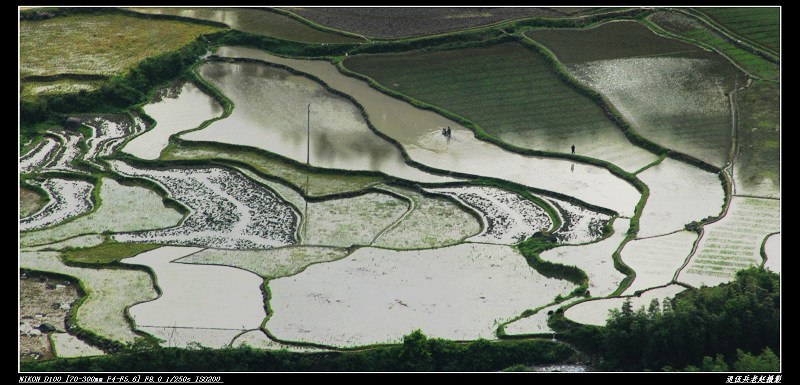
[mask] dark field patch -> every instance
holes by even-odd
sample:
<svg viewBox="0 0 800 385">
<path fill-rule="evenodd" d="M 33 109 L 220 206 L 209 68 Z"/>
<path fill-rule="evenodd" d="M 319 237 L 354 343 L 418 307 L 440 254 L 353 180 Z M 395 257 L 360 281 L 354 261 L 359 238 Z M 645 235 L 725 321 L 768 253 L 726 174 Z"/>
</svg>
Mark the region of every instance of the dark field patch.
<svg viewBox="0 0 800 385">
<path fill-rule="evenodd" d="M 655 34 L 645 26 L 637 22 L 624 21 L 606 23 L 592 29 L 547 29 L 533 30 L 526 32 L 526 36 L 543 44 L 555 54 L 559 60 L 566 64 L 578 63 L 597 60 L 616 59 L 628 57 L 664 55 L 676 56 L 687 53 L 701 51 L 701 48 L 675 39 L 664 38 Z"/>
<path fill-rule="evenodd" d="M 563 12 L 545 8 L 491 8 L 448 8 L 444 7 L 428 8 L 400 8 L 396 7 L 374 8 L 330 7 L 314 7 L 310 8 L 290 7 L 284 9 L 317 23 L 332 28 L 352 32 L 375 38 L 389 39 L 434 34 L 480 26 L 513 19 L 533 17 L 564 17 Z"/>
<path fill-rule="evenodd" d="M 65 319 L 72 305 L 79 297 L 77 286 L 70 281 L 36 274 L 20 273 L 20 295 L 19 299 L 20 331 L 20 347 L 19 354 L 20 360 L 25 361 L 53 358 L 53 352 L 47 334 L 51 331 L 49 327 L 62 332 L 66 330 Z M 44 332 L 38 329 L 44 325 Z"/>
</svg>

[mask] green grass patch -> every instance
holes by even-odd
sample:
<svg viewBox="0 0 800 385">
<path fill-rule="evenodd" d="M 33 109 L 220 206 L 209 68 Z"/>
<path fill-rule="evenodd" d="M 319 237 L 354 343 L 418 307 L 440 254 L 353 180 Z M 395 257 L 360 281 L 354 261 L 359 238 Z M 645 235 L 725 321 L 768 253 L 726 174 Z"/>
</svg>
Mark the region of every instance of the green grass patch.
<svg viewBox="0 0 800 385">
<path fill-rule="evenodd" d="M 121 243 L 114 241 L 110 241 L 94 247 L 68 250 L 63 253 L 66 262 L 89 264 L 107 264 L 121 261 L 123 259 L 132 257 L 143 252 L 155 249 L 162 245 L 135 243 Z"/>
<path fill-rule="evenodd" d="M 778 53 L 780 52 L 780 7 L 728 7 L 722 8 L 710 7 L 708 8 L 697 8 L 694 10 L 707 16 L 712 20 L 732 32 L 744 38 L 754 42 Z"/>
<path fill-rule="evenodd" d="M 66 78 L 61 78 L 52 81 L 42 80 L 31 80 L 23 82 L 20 98 L 27 101 L 33 101 L 38 96 L 43 95 L 47 96 L 52 95 L 75 93 L 79 92 L 83 90 L 88 91 L 92 91 L 97 89 L 105 82 L 102 80 L 78 80 Z"/>
<path fill-rule="evenodd" d="M 122 72 L 146 58 L 172 51 L 192 42 L 201 35 L 215 32 L 221 30 L 211 26 L 167 20 L 147 19 L 111 13 L 99 14 L 73 14 L 40 21 L 32 21 L 24 20 L 20 22 L 20 72 L 22 77 L 33 75 L 78 74 L 94 74 L 111 75 Z"/>
</svg>

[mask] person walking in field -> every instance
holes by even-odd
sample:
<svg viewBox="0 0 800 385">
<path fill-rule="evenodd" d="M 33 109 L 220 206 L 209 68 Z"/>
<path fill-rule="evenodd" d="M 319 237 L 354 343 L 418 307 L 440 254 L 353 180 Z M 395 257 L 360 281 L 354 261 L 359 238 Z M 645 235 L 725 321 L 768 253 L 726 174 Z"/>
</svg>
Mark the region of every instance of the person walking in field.
<svg viewBox="0 0 800 385">
<path fill-rule="evenodd" d="M 574 143 L 571 147 L 572 153 L 573 154 L 575 154 L 575 147 Z"/>
</svg>

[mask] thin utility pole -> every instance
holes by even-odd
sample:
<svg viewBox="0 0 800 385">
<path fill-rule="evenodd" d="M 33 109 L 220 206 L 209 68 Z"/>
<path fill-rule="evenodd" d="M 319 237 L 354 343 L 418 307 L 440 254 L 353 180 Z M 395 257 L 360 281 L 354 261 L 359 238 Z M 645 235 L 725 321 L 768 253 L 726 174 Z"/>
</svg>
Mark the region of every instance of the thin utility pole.
<svg viewBox="0 0 800 385">
<path fill-rule="evenodd" d="M 307 156 L 306 185 L 306 197 L 310 196 L 309 195 L 309 185 L 310 163 L 310 102 L 307 106 Z M 304 217 L 303 224 L 303 235 L 305 239 L 306 237 L 305 230 L 307 229 L 308 213 L 308 201 L 309 200 L 305 199 Z"/>
</svg>

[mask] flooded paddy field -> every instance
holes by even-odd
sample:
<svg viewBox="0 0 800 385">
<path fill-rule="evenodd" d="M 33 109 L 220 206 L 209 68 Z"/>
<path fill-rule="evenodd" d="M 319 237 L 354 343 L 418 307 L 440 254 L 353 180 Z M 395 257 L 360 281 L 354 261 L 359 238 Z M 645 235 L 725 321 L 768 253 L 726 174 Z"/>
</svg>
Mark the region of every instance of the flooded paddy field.
<svg viewBox="0 0 800 385">
<path fill-rule="evenodd" d="M 648 289 L 670 283 L 677 272 L 683 265 L 691 253 L 694 244 L 698 237 L 696 233 L 685 231 L 681 231 L 671 234 L 645 239 L 638 239 L 627 243 L 621 252 L 622 261 L 636 272 L 636 277 L 631 285 L 621 294 L 626 295 L 633 294 L 637 291 Z"/>
<path fill-rule="evenodd" d="M 39 181 L 29 181 L 28 183 L 45 190 L 49 196 L 49 202 L 38 211 L 27 217 L 20 219 L 20 231 L 26 231 L 35 230 L 49 227 L 80 215 L 91 210 L 94 205 L 91 199 L 91 194 L 94 187 L 91 183 L 85 181 L 56 178 Z"/>
<path fill-rule="evenodd" d="M 411 201 L 412 207 L 408 213 L 397 223 L 385 231 L 373 242 L 374 246 L 398 249 L 426 248 L 447 246 L 459 243 L 478 234 L 481 230 L 481 224 L 479 220 L 465 209 L 446 199 L 429 196 L 410 190 L 381 185 L 380 188 L 402 195 Z"/>
<path fill-rule="evenodd" d="M 101 180 L 100 193 L 100 204 L 95 211 L 83 217 L 77 218 L 61 225 L 42 230 L 22 233 L 20 237 L 20 241 L 23 247 L 50 243 L 84 234 L 96 234 L 106 232 L 119 232 L 155 229 L 176 226 L 184 216 L 172 208 L 165 207 L 161 197 L 154 192 L 144 187 L 124 185 L 110 178 L 105 178 Z"/>
<path fill-rule="evenodd" d="M 220 348 L 219 339 L 226 340 L 227 345 L 235 335 L 245 330 L 258 328 L 266 316 L 263 297 L 260 288 L 263 281 L 256 275 L 243 270 L 224 266 L 202 265 L 192 265 L 172 262 L 203 249 L 193 247 L 162 247 L 125 260 L 126 264 L 144 265 L 153 270 L 162 293 L 157 299 L 134 306 L 130 309 L 130 314 L 138 328 L 170 343 L 176 343 L 170 346 L 184 346 L 193 340 L 203 345 Z"/>
<path fill-rule="evenodd" d="M 677 280 L 695 287 L 702 285 L 713 286 L 733 280 L 736 271 L 752 266 L 760 266 L 763 260 L 760 252 L 762 243 L 768 234 L 780 231 L 780 200 L 740 197 L 733 197 L 727 214 L 722 220 L 706 226 L 705 232 L 698 245 L 697 251 L 691 258 L 688 264 L 678 275 Z"/>
<path fill-rule="evenodd" d="M 577 153 L 611 162 L 628 171 L 633 171 L 656 159 L 655 155 L 631 144 L 598 105 L 562 81 L 548 62 L 538 53 L 517 43 L 509 43 L 489 47 L 399 55 L 363 55 L 350 57 L 343 64 L 349 69 L 373 78 L 384 86 L 459 115 L 477 124 L 490 134 L 506 142 L 521 147 L 555 152 L 568 153 L 574 144 Z"/>
<path fill-rule="evenodd" d="M 499 245 L 463 244 L 439 249 L 408 251 L 396 251 L 373 248 L 362 248 L 344 259 L 329 263 L 312 265 L 300 274 L 270 281 L 271 307 L 274 313 L 266 323 L 266 329 L 281 340 L 310 342 L 341 347 L 401 341 L 402 336 L 415 329 L 421 329 L 426 335 L 459 340 L 483 338 L 492 339 L 499 323 L 517 315 L 526 309 L 539 307 L 551 302 L 556 295 L 568 293 L 574 285 L 566 281 L 546 278 L 540 275 L 511 247 Z"/>
<path fill-rule="evenodd" d="M 431 167 L 476 175 L 495 177 L 526 185 L 570 195 L 587 202 L 614 210 L 624 215 L 632 215 L 633 209 L 640 195 L 633 186 L 602 168 L 558 159 L 524 156 L 506 151 L 492 144 L 476 139 L 473 132 L 433 112 L 419 109 L 405 102 L 395 99 L 372 88 L 366 82 L 342 75 L 334 65 L 324 61 L 289 59 L 267 54 L 262 51 L 247 48 L 231 47 L 221 47 L 218 51 L 219 56 L 252 58 L 285 65 L 320 78 L 331 87 L 352 96 L 365 110 L 371 122 L 378 130 L 399 142 L 413 160 Z M 451 126 L 452 134 L 451 141 L 441 135 L 441 127 Z M 493 167 L 496 162 L 503 164 L 502 168 Z"/>
<path fill-rule="evenodd" d="M 539 255 L 543 260 L 570 266 L 576 266 L 587 274 L 589 281 L 588 290 L 592 296 L 607 296 L 614 292 L 626 276 L 614 267 L 613 255 L 624 239 L 630 224 L 630 220 L 618 217 L 613 224 L 614 233 L 609 237 L 593 243 L 574 246 L 570 245 L 558 247 L 543 252 Z"/>
<path fill-rule="evenodd" d="M 237 63 L 211 62 L 198 68 L 199 75 L 209 81 L 231 99 L 236 106 L 231 116 L 216 122 L 201 130 L 182 135 L 183 139 L 191 141 L 216 142 L 256 147 L 304 163 L 308 160 L 311 165 L 318 167 L 353 170 L 379 171 L 406 179 L 425 182 L 436 182 L 442 179 L 408 166 L 397 148 L 392 144 L 371 131 L 358 108 L 345 98 L 331 93 L 311 79 L 260 63 Z"/>
<path fill-rule="evenodd" d="M 66 275 L 79 279 L 83 284 L 87 297 L 78 309 L 75 319 L 78 326 L 106 338 L 126 343 L 132 343 L 137 336 L 132 330 L 125 313 L 126 309 L 140 302 L 155 299 L 157 295 L 150 276 L 142 271 L 113 268 L 84 268 L 68 266 L 64 264 L 60 258 L 60 254 L 56 252 L 20 252 L 20 268 Z"/>
<path fill-rule="evenodd" d="M 567 67 L 574 76 L 589 87 L 603 94 L 632 126 L 644 137 L 660 145 L 686 153 L 718 167 L 724 166 L 731 144 L 731 114 L 727 94 L 732 90 L 736 72 L 734 67 L 710 53 L 702 53 L 676 57 L 665 56 L 651 57 L 630 57 L 597 61 L 571 65 Z"/>
<path fill-rule="evenodd" d="M 781 235 L 779 232 L 778 234 L 772 235 L 768 237 L 764 246 L 764 250 L 767 258 L 764 264 L 764 267 L 769 269 L 780 274 L 781 270 Z"/>
<path fill-rule="evenodd" d="M 418 329 L 434 347 L 459 341 L 452 352 L 486 348 L 493 353 L 558 344 L 563 352 L 583 345 L 569 338 L 591 330 L 571 324 L 604 325 L 610 312 L 630 298 L 634 310 L 671 299 L 685 290 L 728 283 L 742 269 L 757 265 L 781 273 L 780 84 L 774 75 L 779 66 L 747 58 L 775 56 L 773 28 L 751 29 L 742 14 L 697 10 L 526 8 L 522 14 L 499 8 L 428 9 L 412 23 L 398 24 L 384 18 L 389 9 L 296 8 L 280 9 L 231 8 L 40 9 L 21 12 L 21 43 L 40 26 L 39 47 L 27 41 L 21 48 L 19 179 L 20 358 L 27 361 L 82 362 L 82 357 L 138 351 L 150 344 L 192 350 L 191 354 L 229 354 L 205 350 L 247 346 L 295 359 L 291 353 L 330 352 L 313 358 L 366 357 L 381 350 L 409 352 L 406 336 Z M 581 351 L 569 357 L 498 366 L 495 370 L 590 370 Z M 449 33 L 394 41 L 379 36 L 422 36 L 435 30 Z M 636 134 L 664 148 L 646 151 Z M 40 39 L 61 34 L 62 48 Z M 498 21 L 530 16 L 541 17 L 481 27 Z M 163 41 L 141 48 L 161 32 Z M 119 357 L 93 357 L 92 364 Z"/>
<path fill-rule="evenodd" d="M 666 234 L 683 229 L 685 225 L 693 221 L 700 221 L 708 217 L 716 217 L 722 212 L 725 196 L 723 185 L 718 175 L 707 172 L 682 162 L 667 158 L 657 165 L 653 166 L 637 175 L 650 188 L 650 194 L 642 212 L 638 237 L 648 237 Z"/>
<path fill-rule="evenodd" d="M 236 152 L 206 144 L 199 145 L 192 143 L 191 146 L 178 145 L 168 148 L 162 155 L 162 159 L 169 160 L 224 160 L 242 163 L 253 168 L 263 175 L 280 179 L 303 190 L 308 196 L 322 196 L 363 190 L 386 180 L 386 178 L 380 176 L 352 174 L 346 175 L 304 170 L 300 166 L 278 158 L 267 156 L 254 149 L 242 148 Z"/>
<path fill-rule="evenodd" d="M 217 117 L 222 114 L 222 108 L 217 101 L 209 96 L 193 84 L 188 82 L 181 85 L 175 85 L 159 90 L 151 101 L 143 107 L 143 111 L 157 122 L 155 127 L 134 139 L 126 144 L 123 151 L 143 159 L 157 159 L 162 151 L 168 144 L 169 136 L 199 127 L 205 121 Z"/>
</svg>

